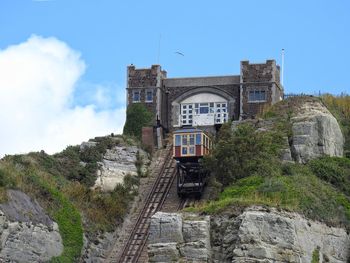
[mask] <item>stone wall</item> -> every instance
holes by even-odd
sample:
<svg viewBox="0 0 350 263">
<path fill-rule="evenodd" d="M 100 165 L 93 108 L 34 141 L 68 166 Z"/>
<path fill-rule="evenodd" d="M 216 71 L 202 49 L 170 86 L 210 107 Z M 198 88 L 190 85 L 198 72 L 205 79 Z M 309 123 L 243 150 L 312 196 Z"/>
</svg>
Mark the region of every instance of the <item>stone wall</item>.
<svg viewBox="0 0 350 263">
<path fill-rule="evenodd" d="M 259 113 L 263 112 L 264 108 L 275 103 L 281 99 L 283 94 L 283 91 L 280 86 L 279 79 L 280 74 L 275 61 L 273 60 L 267 60 L 266 63 L 256 64 L 250 64 L 249 61 L 241 61 L 241 72 L 242 92 L 241 97 L 242 110 L 241 114 L 243 119 L 255 117 Z M 249 102 L 248 97 L 250 90 L 264 90 L 266 93 L 266 101 L 262 102 Z"/>
<path fill-rule="evenodd" d="M 128 96 L 127 101 L 129 106 L 133 102 L 132 99 L 133 90 L 140 90 L 141 94 L 141 99 L 140 103 L 144 104 L 154 115 L 154 122 L 156 118 L 158 116 L 164 128 L 171 129 L 175 126 L 181 126 L 178 122 L 180 111 L 180 104 L 182 100 L 190 96 L 203 92 L 209 92 L 224 97 L 228 102 L 228 107 L 229 119 L 233 120 L 237 120 L 241 118 L 249 118 L 254 117 L 259 113 L 263 111 L 264 107 L 268 106 L 280 100 L 283 95 L 283 91 L 280 85 L 280 71 L 274 60 L 267 60 L 266 63 L 258 64 L 251 64 L 247 61 L 241 61 L 241 74 L 237 75 L 208 77 L 172 78 L 167 78 L 165 71 L 162 71 L 160 65 L 154 65 L 150 68 L 142 69 L 137 69 L 132 65 L 128 67 L 128 82 L 127 90 Z M 248 102 L 248 96 L 249 90 L 258 88 L 266 90 L 266 101 L 262 103 L 252 103 Z M 145 102 L 146 89 L 153 89 L 153 102 Z"/>
<path fill-rule="evenodd" d="M 140 102 L 153 114 L 155 123 L 157 115 L 160 115 L 160 101 L 162 100 L 163 92 L 161 89 L 161 79 L 166 77 L 166 72 L 161 70 L 160 65 L 152 65 L 151 68 L 139 69 L 135 69 L 135 65 L 132 65 L 127 67 L 127 78 L 128 76 L 127 85 L 127 104 L 130 105 L 133 103 L 133 90 L 140 90 Z M 146 102 L 146 90 L 153 90 L 153 102 Z M 158 116 L 159 118 L 162 116 Z"/>
</svg>

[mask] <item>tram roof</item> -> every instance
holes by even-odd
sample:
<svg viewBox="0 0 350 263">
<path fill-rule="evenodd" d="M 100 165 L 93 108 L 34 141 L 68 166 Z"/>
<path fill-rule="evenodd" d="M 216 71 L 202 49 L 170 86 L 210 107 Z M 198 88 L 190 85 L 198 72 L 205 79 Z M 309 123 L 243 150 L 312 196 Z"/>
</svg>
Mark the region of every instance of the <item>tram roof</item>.
<svg viewBox="0 0 350 263">
<path fill-rule="evenodd" d="M 202 130 L 195 128 L 186 128 L 184 129 L 180 129 L 173 132 L 176 133 L 184 133 L 199 132 L 203 132 Z"/>
</svg>

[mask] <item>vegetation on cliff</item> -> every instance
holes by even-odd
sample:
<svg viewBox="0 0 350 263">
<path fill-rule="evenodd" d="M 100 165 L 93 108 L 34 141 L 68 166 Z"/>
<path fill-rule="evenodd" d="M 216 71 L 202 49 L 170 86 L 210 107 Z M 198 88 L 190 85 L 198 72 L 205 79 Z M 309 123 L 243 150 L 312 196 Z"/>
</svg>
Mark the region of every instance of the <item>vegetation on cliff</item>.
<svg viewBox="0 0 350 263">
<path fill-rule="evenodd" d="M 116 145 L 129 143 L 127 139 L 120 137 L 104 137 L 95 139 L 96 145 L 88 147 L 70 146 L 60 153 L 53 155 L 48 155 L 44 152 L 30 153 L 26 155 L 19 155 L 7 156 L 0 160 L 0 202 L 6 202 L 6 189 L 18 189 L 26 193 L 41 204 L 53 220 L 58 223 L 64 247 L 63 255 L 52 259 L 52 262 L 77 262 L 80 256 L 83 244 L 83 232 L 92 238 L 101 232 L 111 230 L 121 222 L 134 195 L 134 185 L 138 183 L 138 179 L 131 176 L 126 176 L 124 185 L 119 185 L 110 193 L 104 193 L 98 189 L 94 190 L 90 188 L 96 178 L 96 172 L 98 164 L 106 150 Z"/>
<path fill-rule="evenodd" d="M 289 138 L 291 131 L 290 120 L 297 105 L 306 100 L 321 100 L 318 98 L 306 98 L 297 98 L 279 103 L 264 114 L 265 118 L 263 128 L 258 125 L 259 121 L 250 121 L 240 125 L 232 130 L 231 124 L 223 125 L 212 153 L 204 162 L 215 177 L 215 181 L 220 184 L 212 184 L 218 187 L 220 194 L 213 200 L 199 207 L 188 209 L 203 211 L 209 213 L 216 213 L 226 209 L 232 205 L 247 206 L 256 204 L 282 208 L 287 210 L 299 212 L 309 218 L 325 222 L 332 225 L 350 226 L 350 160 L 342 157 L 322 157 L 311 161 L 306 164 L 292 163 L 285 163 L 280 160 L 281 151 L 286 145 L 285 138 Z"/>
<path fill-rule="evenodd" d="M 142 127 L 152 126 L 152 114 L 143 104 L 139 103 L 135 103 L 128 106 L 126 120 L 123 131 L 123 135 L 134 136 L 139 139 L 141 139 L 142 131 Z"/>
</svg>

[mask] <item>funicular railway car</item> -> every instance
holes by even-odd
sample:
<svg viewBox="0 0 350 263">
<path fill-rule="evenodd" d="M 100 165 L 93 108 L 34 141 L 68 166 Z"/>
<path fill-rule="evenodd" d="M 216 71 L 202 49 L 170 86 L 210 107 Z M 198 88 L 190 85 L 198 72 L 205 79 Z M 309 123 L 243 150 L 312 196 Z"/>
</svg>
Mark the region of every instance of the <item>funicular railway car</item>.
<svg viewBox="0 0 350 263">
<path fill-rule="evenodd" d="M 190 194 L 194 194 L 200 197 L 209 176 L 209 172 L 204 169 L 200 161 L 205 155 L 209 154 L 210 150 L 212 147 L 212 142 L 209 136 L 203 131 L 196 128 L 184 128 L 173 132 L 173 156 L 177 163 L 177 192 L 180 197 Z"/>
</svg>

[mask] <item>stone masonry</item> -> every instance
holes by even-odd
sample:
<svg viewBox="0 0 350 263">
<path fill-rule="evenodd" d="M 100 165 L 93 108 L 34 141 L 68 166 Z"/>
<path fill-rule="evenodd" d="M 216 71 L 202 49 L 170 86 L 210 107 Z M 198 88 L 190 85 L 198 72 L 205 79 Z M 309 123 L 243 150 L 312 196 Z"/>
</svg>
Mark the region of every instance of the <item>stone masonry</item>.
<svg viewBox="0 0 350 263">
<path fill-rule="evenodd" d="M 127 67 L 127 103 L 128 107 L 134 103 L 141 103 L 147 107 L 152 113 L 154 117 L 154 125 L 161 125 L 166 131 L 175 129 L 183 125 L 179 121 L 179 117 L 181 113 L 181 103 L 186 100 L 199 94 L 211 94 L 222 99 L 226 104 L 226 109 L 228 116 L 227 120 L 239 120 L 249 118 L 253 118 L 265 108 L 281 100 L 283 96 L 283 88 L 280 83 L 280 69 L 274 60 L 268 60 L 264 63 L 251 63 L 248 61 L 241 61 L 241 71 L 239 75 L 204 77 L 174 78 L 167 78 L 167 72 L 161 69 L 161 65 L 153 65 L 149 68 L 138 69 L 133 65 Z"/>
</svg>

